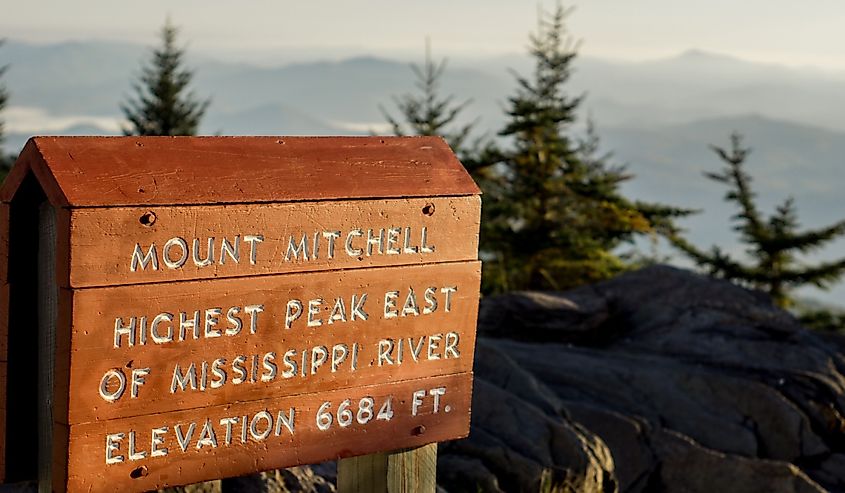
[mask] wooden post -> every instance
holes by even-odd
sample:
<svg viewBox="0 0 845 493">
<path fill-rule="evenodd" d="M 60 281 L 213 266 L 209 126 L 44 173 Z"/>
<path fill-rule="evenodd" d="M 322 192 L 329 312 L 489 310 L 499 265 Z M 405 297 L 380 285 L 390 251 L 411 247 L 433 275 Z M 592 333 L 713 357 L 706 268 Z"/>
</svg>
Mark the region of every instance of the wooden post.
<svg viewBox="0 0 845 493">
<path fill-rule="evenodd" d="M 385 453 L 372 454 L 340 460 L 338 466 L 338 493 L 409 493 L 413 492 L 426 493 L 434 493 L 436 489 L 436 477 L 437 443 L 432 443 L 424 446 Z"/>
</svg>

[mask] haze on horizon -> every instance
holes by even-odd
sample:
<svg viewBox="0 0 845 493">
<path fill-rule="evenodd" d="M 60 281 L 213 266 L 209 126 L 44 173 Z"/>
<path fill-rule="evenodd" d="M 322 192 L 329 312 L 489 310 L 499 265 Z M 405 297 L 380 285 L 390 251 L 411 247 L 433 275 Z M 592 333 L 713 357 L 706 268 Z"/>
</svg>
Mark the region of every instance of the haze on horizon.
<svg viewBox="0 0 845 493">
<path fill-rule="evenodd" d="M 336 0 L 313 2 L 258 0 L 237 3 L 220 0 L 184 0 L 176 3 L 165 0 L 150 0 L 141 4 L 103 0 L 89 0 L 81 3 L 52 0 L 33 2 L 0 0 L 0 37 L 36 43 L 89 40 L 110 40 L 155 45 L 159 29 L 168 15 L 181 29 L 192 50 L 207 56 L 269 64 L 366 54 L 407 58 L 420 56 L 425 38 L 430 36 L 437 56 L 482 57 L 524 52 L 528 33 L 535 28 L 538 8 L 554 8 L 551 0 L 535 3 L 506 0 L 429 0 L 421 3 L 404 0 L 370 0 L 365 4 Z M 810 66 L 831 71 L 845 71 L 845 2 L 834 0 L 814 0 L 800 4 L 785 0 L 710 0 L 704 3 L 687 0 L 593 0 L 563 3 L 576 8 L 567 25 L 575 37 L 584 41 L 581 55 L 622 60 L 638 60 L 667 57 L 692 49 L 721 53 L 753 61 L 795 66 Z"/>
</svg>

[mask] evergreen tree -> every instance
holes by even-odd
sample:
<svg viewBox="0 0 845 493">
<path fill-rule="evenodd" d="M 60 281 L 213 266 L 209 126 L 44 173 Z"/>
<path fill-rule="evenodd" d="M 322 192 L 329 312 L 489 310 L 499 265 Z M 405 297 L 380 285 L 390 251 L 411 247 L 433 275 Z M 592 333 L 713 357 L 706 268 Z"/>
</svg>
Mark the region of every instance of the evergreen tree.
<svg viewBox="0 0 845 493">
<path fill-rule="evenodd" d="M 583 96 L 571 96 L 563 89 L 572 72 L 577 45 L 566 33 L 563 23 L 568 11 L 559 5 L 554 13 L 542 13 L 538 30 L 530 39 L 530 52 L 536 64 L 531 78 L 517 75 L 518 89 L 516 95 L 510 98 L 507 113 L 509 121 L 500 134 L 510 140 L 512 148 L 500 154 L 497 168 L 502 171 L 494 193 L 485 192 L 481 255 L 486 262 L 484 288 L 489 292 L 523 289 L 561 289 L 606 278 L 624 270 L 628 265 L 613 252 L 617 247 L 641 234 L 668 233 L 671 229 L 671 218 L 690 212 L 660 205 L 632 202 L 619 192 L 620 185 L 631 177 L 623 167 L 609 165 L 609 155 L 601 155 L 599 140 L 590 122 L 586 138 L 578 139 L 570 136 Z"/>
<path fill-rule="evenodd" d="M 162 45 L 154 50 L 149 65 L 143 66 L 139 83 L 132 84 L 137 97 L 120 107 L 131 124 L 130 128 L 123 129 L 126 135 L 157 135 L 161 136 L 182 135 L 195 135 L 201 120 L 211 100 L 198 100 L 192 92 L 186 92 L 194 74 L 183 67 L 184 50 L 177 46 L 178 29 L 172 25 L 168 19 L 161 31 Z"/>
<path fill-rule="evenodd" d="M 440 93 L 440 85 L 447 66 L 447 59 L 443 58 L 438 63 L 432 59 L 429 40 L 426 40 L 425 60 L 422 66 L 414 64 L 410 67 L 416 79 L 417 94 L 407 93 L 393 99 L 401 118 L 396 118 L 381 106 L 382 113 L 392 128 L 393 133 L 398 136 L 413 135 L 440 136 L 444 138 L 485 193 L 490 193 L 494 187 L 495 174 L 490 168 L 497 160 L 500 153 L 493 142 L 485 137 L 475 138 L 472 143 L 467 142 L 476 124 L 474 121 L 461 125 L 457 123 L 461 114 L 472 101 L 467 99 L 457 104 L 453 95 L 443 97 Z"/>
<path fill-rule="evenodd" d="M 830 242 L 845 235 L 845 220 L 824 228 L 801 231 L 794 202 L 790 197 L 782 203 L 768 219 L 758 210 L 755 194 L 751 187 L 752 177 L 743 170 L 750 148 L 743 147 L 741 135 L 734 133 L 731 137 L 731 146 L 729 150 L 715 146 L 711 147 L 726 166 L 719 172 L 704 174 L 710 179 L 729 186 L 725 199 L 738 207 L 739 211 L 733 218 L 735 225 L 733 229 L 737 231 L 751 261 L 747 264 L 736 260 L 715 245 L 708 251 L 702 251 L 679 236 L 673 237 L 673 243 L 699 265 L 709 270 L 711 274 L 766 291 L 780 307 L 790 306 L 789 288 L 810 284 L 825 289 L 845 275 L 845 258 L 830 262 L 822 262 L 815 265 L 806 265 L 798 259 L 798 255 L 813 252 Z"/>
<path fill-rule="evenodd" d="M 430 42 L 426 40 L 425 60 L 422 66 L 412 63 L 411 68 L 416 80 L 415 84 L 419 92 L 418 94 L 406 94 L 393 98 L 402 120 L 395 118 L 383 108 L 380 109 L 397 136 L 410 135 L 443 136 L 455 152 L 459 153 L 463 150 L 465 142 L 475 123 L 470 123 L 454 128 L 459 115 L 471 102 L 469 99 L 456 104 L 453 96 L 442 97 L 439 92 L 441 79 L 446 69 L 447 59 L 443 58 L 437 63 L 431 57 Z"/>
<path fill-rule="evenodd" d="M 0 117 L 0 181 L 4 178 L 13 164 L 14 158 L 6 154 L 2 146 L 5 139 L 5 128 L 4 121 Z M 4 83 L 0 80 L 0 112 L 0 114 L 5 107 L 8 100 L 8 92 Z M 2 78 L 9 66 L 0 66 L 0 79 Z M 0 40 L 0 47 L 3 43 L 3 40 Z"/>
<path fill-rule="evenodd" d="M 0 79 L 0 112 L 5 108 L 8 98 L 8 92 L 6 88 L 4 83 Z M 5 128 L 4 123 L 2 119 L 0 119 L 0 144 L 2 144 L 4 137 L 4 132 Z M 0 69 L 0 78 L 2 78 L 9 66 L 2 66 Z M 0 46 L 2 46 L 3 41 L 0 39 Z"/>
</svg>

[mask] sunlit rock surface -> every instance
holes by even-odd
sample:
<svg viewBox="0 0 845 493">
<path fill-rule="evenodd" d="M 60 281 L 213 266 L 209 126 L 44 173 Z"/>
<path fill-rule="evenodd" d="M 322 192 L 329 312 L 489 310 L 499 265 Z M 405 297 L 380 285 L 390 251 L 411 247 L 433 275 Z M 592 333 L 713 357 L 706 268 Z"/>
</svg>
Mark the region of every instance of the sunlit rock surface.
<svg viewBox="0 0 845 493">
<path fill-rule="evenodd" d="M 441 446 L 439 480 L 451 492 L 455 491 L 525 491 L 539 491 L 543 473 L 564 491 L 683 492 L 804 492 L 845 491 L 845 338 L 803 330 L 790 315 L 772 306 L 765 296 L 719 281 L 669 267 L 652 267 L 603 283 L 563 293 L 517 293 L 483 300 L 480 316 L 471 438 Z"/>
</svg>

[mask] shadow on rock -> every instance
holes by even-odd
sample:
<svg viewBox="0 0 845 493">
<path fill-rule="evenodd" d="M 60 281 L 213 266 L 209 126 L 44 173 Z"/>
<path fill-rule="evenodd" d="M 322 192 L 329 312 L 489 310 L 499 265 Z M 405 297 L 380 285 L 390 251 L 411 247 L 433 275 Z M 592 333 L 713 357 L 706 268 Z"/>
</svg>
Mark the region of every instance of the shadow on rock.
<svg viewBox="0 0 845 493">
<path fill-rule="evenodd" d="M 541 483 L 550 476 L 557 491 L 602 492 L 685 491 L 798 492 L 845 491 L 845 361 L 842 338 L 806 331 L 787 313 L 773 306 L 764 295 L 674 268 L 656 266 L 566 293 L 516 293 L 482 300 L 475 368 L 476 381 L 470 439 L 441 445 L 438 479 L 449 491 L 540 491 Z"/>
</svg>

